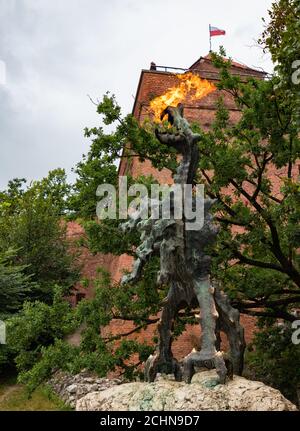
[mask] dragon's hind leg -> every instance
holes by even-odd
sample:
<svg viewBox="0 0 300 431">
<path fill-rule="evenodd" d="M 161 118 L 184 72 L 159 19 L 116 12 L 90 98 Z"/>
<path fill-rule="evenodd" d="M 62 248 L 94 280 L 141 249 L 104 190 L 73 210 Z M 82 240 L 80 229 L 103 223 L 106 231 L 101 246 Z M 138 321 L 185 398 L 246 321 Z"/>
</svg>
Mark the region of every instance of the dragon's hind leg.
<svg viewBox="0 0 300 431">
<path fill-rule="evenodd" d="M 216 306 L 219 316 L 219 326 L 222 331 L 224 331 L 228 339 L 230 347 L 230 355 L 233 366 L 233 372 L 237 375 L 241 375 L 243 371 L 243 365 L 244 353 L 246 345 L 244 335 L 244 330 L 240 323 L 240 318 L 239 311 L 231 306 L 229 299 L 226 294 L 217 287 L 216 286 L 214 298 L 215 297 Z"/>
</svg>

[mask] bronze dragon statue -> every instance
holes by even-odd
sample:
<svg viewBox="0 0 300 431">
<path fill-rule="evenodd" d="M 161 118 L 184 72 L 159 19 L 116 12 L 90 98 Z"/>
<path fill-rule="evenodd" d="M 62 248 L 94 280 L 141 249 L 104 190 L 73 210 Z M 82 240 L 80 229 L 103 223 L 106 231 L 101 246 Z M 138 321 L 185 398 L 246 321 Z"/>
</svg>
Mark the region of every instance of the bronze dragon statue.
<svg viewBox="0 0 300 431">
<path fill-rule="evenodd" d="M 231 306 L 226 294 L 211 280 L 210 273 L 211 258 L 206 251 L 206 247 L 215 241 L 218 231 L 209 210 L 216 201 L 203 198 L 204 213 L 202 226 L 187 230 L 187 220 L 183 217 L 177 220 L 175 217 L 143 220 L 137 216 L 122 225 L 124 231 L 136 227 L 141 233 L 141 244 L 136 251 L 136 259 L 131 273 L 123 277 L 122 283 L 131 283 L 139 279 L 144 265 L 153 254 L 160 254 L 160 268 L 157 283 L 169 286 L 168 294 L 163 303 L 158 329 L 159 333 L 159 341 L 155 354 L 150 356 L 145 365 L 145 380 L 154 381 L 157 373 L 174 374 L 176 380 L 184 380 L 189 383 L 197 367 L 216 368 L 220 383 L 225 383 L 226 377 L 232 377 L 233 373 L 241 374 L 243 367 L 243 358 L 245 346 L 243 329 L 239 322 L 239 312 Z M 156 136 L 161 143 L 175 148 L 182 157 L 174 177 L 174 183 L 183 188 L 186 183 L 194 185 L 200 158 L 199 145 L 200 135 L 193 133 L 189 124 L 183 116 L 183 105 L 168 108 L 162 113 L 162 117 L 167 117 L 172 129 L 161 132 L 156 128 Z M 190 352 L 181 365 L 172 354 L 172 330 L 177 312 L 187 306 L 200 308 L 201 342 L 201 350 Z M 220 351 L 220 330 L 226 334 L 230 348 L 229 354 Z M 176 202 L 171 200 L 174 209 Z"/>
</svg>

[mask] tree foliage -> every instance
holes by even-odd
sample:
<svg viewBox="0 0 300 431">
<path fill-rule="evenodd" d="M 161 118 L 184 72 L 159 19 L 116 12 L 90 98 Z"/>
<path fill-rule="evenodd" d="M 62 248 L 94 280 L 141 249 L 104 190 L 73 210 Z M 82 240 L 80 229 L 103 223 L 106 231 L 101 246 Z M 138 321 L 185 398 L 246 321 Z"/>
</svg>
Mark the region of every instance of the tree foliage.
<svg viewBox="0 0 300 431">
<path fill-rule="evenodd" d="M 201 144 L 202 156 L 200 163 L 200 181 L 204 181 L 208 195 L 218 199 L 217 219 L 222 226 L 215 249 L 214 274 L 229 292 L 237 307 L 245 313 L 260 316 L 272 316 L 292 321 L 296 318 L 288 311 L 299 302 L 300 273 L 299 268 L 299 183 L 296 175 L 300 150 L 298 127 L 293 120 L 293 108 L 286 103 L 284 90 L 275 88 L 274 82 L 278 77 L 260 81 L 252 79 L 245 82 L 239 77 L 230 75 L 229 62 L 224 62 L 220 56 L 214 55 L 215 64 L 221 68 L 221 79 L 217 87 L 231 94 L 240 110 L 240 120 L 233 125 L 230 121 L 228 112 L 221 101 L 213 126 L 210 131 L 204 134 Z"/>
<path fill-rule="evenodd" d="M 291 342 L 292 332 L 290 325 L 283 325 L 273 324 L 263 328 L 256 334 L 252 344 L 249 348 L 248 361 L 250 365 L 250 369 L 254 371 L 255 378 L 261 380 L 270 385 L 280 390 L 287 398 L 292 400 L 295 404 L 299 403 L 300 377 L 300 344 L 296 345 Z"/>
<path fill-rule="evenodd" d="M 217 199 L 216 218 L 222 227 L 217 244 L 213 251 L 214 257 L 213 274 L 230 294 L 234 303 L 242 312 L 257 316 L 276 317 L 291 321 L 296 318 L 289 311 L 299 303 L 300 274 L 299 269 L 299 184 L 296 176 L 300 149 L 298 126 L 293 117 L 293 108 L 286 102 L 284 89 L 277 87 L 279 76 L 264 80 L 250 79 L 246 80 L 230 74 L 230 62 L 224 61 L 222 56 L 214 54 L 214 63 L 220 70 L 219 89 L 231 94 L 240 110 L 240 119 L 234 124 L 230 121 L 229 113 L 222 100 L 218 102 L 215 120 L 209 132 L 198 130 L 202 137 L 200 143 L 201 157 L 199 165 L 199 181 L 205 184 L 207 195 Z M 104 115 L 104 124 L 116 120 L 127 127 L 117 127 L 115 131 L 105 134 L 97 129 L 92 130 L 97 137 L 92 144 L 91 154 L 97 141 L 97 147 L 103 148 L 97 155 L 101 161 L 108 159 L 106 153 L 110 154 L 109 163 L 113 163 L 120 153 L 115 151 L 118 141 L 120 150 L 131 135 L 131 151 L 142 160 L 149 158 L 156 167 L 167 167 L 174 153 L 166 154 L 166 147 L 159 155 L 159 164 L 154 162 L 157 143 L 154 134 L 150 140 L 148 124 L 139 127 L 133 119 L 120 119 L 120 109 L 112 97 L 108 105 L 107 94 L 97 110 Z M 88 225 L 87 232 L 93 251 L 109 252 L 108 234 L 112 252 L 117 254 L 132 253 L 135 243 L 126 238 L 126 245 L 115 221 L 104 221 L 98 224 L 94 221 Z M 145 146 L 140 142 L 147 136 Z M 94 196 L 94 213 L 96 204 Z M 133 136 L 130 127 L 134 128 Z"/>
<path fill-rule="evenodd" d="M 7 190 L 0 193 L 0 252 L 5 252 L 10 248 L 15 249 L 14 264 L 23 266 L 24 275 L 31 276 L 32 281 L 37 283 L 30 295 L 36 299 L 40 299 L 50 302 L 53 294 L 52 287 L 55 283 L 65 287 L 67 291 L 74 283 L 78 276 L 78 272 L 75 262 L 75 258 L 70 249 L 66 236 L 66 224 L 62 218 L 67 210 L 67 203 L 70 187 L 66 181 L 66 176 L 63 170 L 58 169 L 49 173 L 48 177 L 30 184 L 27 188 L 23 187 L 25 180 L 17 179 L 9 182 Z"/>
<path fill-rule="evenodd" d="M 57 286 L 53 286 L 53 300 L 51 305 L 37 300 L 24 302 L 22 309 L 18 312 L 6 320 L 7 334 L 7 345 L 1 346 L 0 355 L 0 365 L 1 363 L 1 355 L 6 358 L 6 362 L 2 359 L 3 365 L 7 366 L 7 362 L 14 364 L 19 374 L 19 380 L 26 382 L 34 389 L 43 380 L 46 375 L 50 375 L 49 370 L 45 369 L 35 380 L 33 377 L 29 384 L 29 379 L 26 380 L 27 372 L 32 377 L 31 369 L 40 363 L 44 351 L 51 348 L 58 343 L 62 346 L 64 337 L 74 331 L 77 326 L 76 316 L 73 313 L 69 303 L 65 300 L 62 289 Z M 60 352 L 60 358 L 64 353 Z M 58 362 L 56 366 L 60 366 Z"/>
<path fill-rule="evenodd" d="M 149 121 L 145 122 L 144 127 L 141 128 L 136 118 L 132 114 L 122 117 L 121 110 L 114 96 L 106 93 L 97 106 L 97 111 L 102 117 L 104 125 L 109 127 L 108 131 L 103 127 L 97 127 L 89 129 L 85 128 L 85 136 L 92 139 L 92 143 L 88 154 L 83 156 L 83 160 L 76 165 L 75 172 L 77 175 L 77 180 L 74 187 L 74 194 L 71 200 L 71 206 L 76 217 L 82 217 L 86 219 L 94 219 L 97 201 L 96 192 L 99 185 L 106 183 L 118 186 L 118 175 L 116 166 L 120 159 L 127 158 L 130 162 L 133 158 L 137 158 L 141 161 L 150 160 L 155 168 L 161 169 L 165 167 L 174 170 L 177 166 L 175 150 L 171 150 L 166 146 L 161 144 L 155 137 L 153 124 Z"/>
<path fill-rule="evenodd" d="M 0 254 L 0 318 L 4 318 L 5 316 L 16 312 L 21 308 L 22 304 L 30 294 L 31 290 L 35 288 L 35 284 L 31 280 L 32 277 L 24 274 L 25 266 L 11 264 L 16 252 L 13 250 L 8 250 L 7 252 Z"/>
</svg>

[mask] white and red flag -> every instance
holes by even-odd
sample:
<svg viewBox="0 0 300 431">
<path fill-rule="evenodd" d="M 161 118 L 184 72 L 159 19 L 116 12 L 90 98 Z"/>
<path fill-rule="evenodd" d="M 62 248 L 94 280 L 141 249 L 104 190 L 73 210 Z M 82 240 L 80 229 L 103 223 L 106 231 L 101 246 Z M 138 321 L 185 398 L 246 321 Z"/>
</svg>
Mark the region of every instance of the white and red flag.
<svg viewBox="0 0 300 431">
<path fill-rule="evenodd" d="M 220 29 L 216 27 L 210 25 L 209 28 L 210 33 L 210 37 L 217 36 L 225 35 L 226 34 L 225 30 Z"/>
</svg>

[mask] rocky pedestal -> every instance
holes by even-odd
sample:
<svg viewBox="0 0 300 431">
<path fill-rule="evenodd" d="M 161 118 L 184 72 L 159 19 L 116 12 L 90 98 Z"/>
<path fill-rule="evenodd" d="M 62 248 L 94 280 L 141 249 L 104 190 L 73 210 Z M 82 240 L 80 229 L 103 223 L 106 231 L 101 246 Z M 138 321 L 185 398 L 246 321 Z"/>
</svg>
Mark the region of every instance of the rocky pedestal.
<svg viewBox="0 0 300 431">
<path fill-rule="evenodd" d="M 83 411 L 199 411 L 297 411 L 297 408 L 278 391 L 260 382 L 248 380 L 239 376 L 235 376 L 224 385 L 218 384 L 218 377 L 215 370 L 196 372 L 190 385 L 172 380 L 170 376 L 158 377 L 155 382 L 151 383 L 138 382 L 126 383 L 98 392 L 91 392 L 77 400 L 76 410 Z"/>
<path fill-rule="evenodd" d="M 78 374 L 73 375 L 59 371 L 60 372 L 55 373 L 54 375 L 48 383 L 61 399 L 66 403 L 72 407 L 75 407 L 78 400 L 84 396 L 95 391 L 97 394 L 101 391 L 105 390 L 121 383 L 121 379 L 114 379 L 100 378 L 96 375 L 89 372 L 84 371 Z"/>
</svg>

